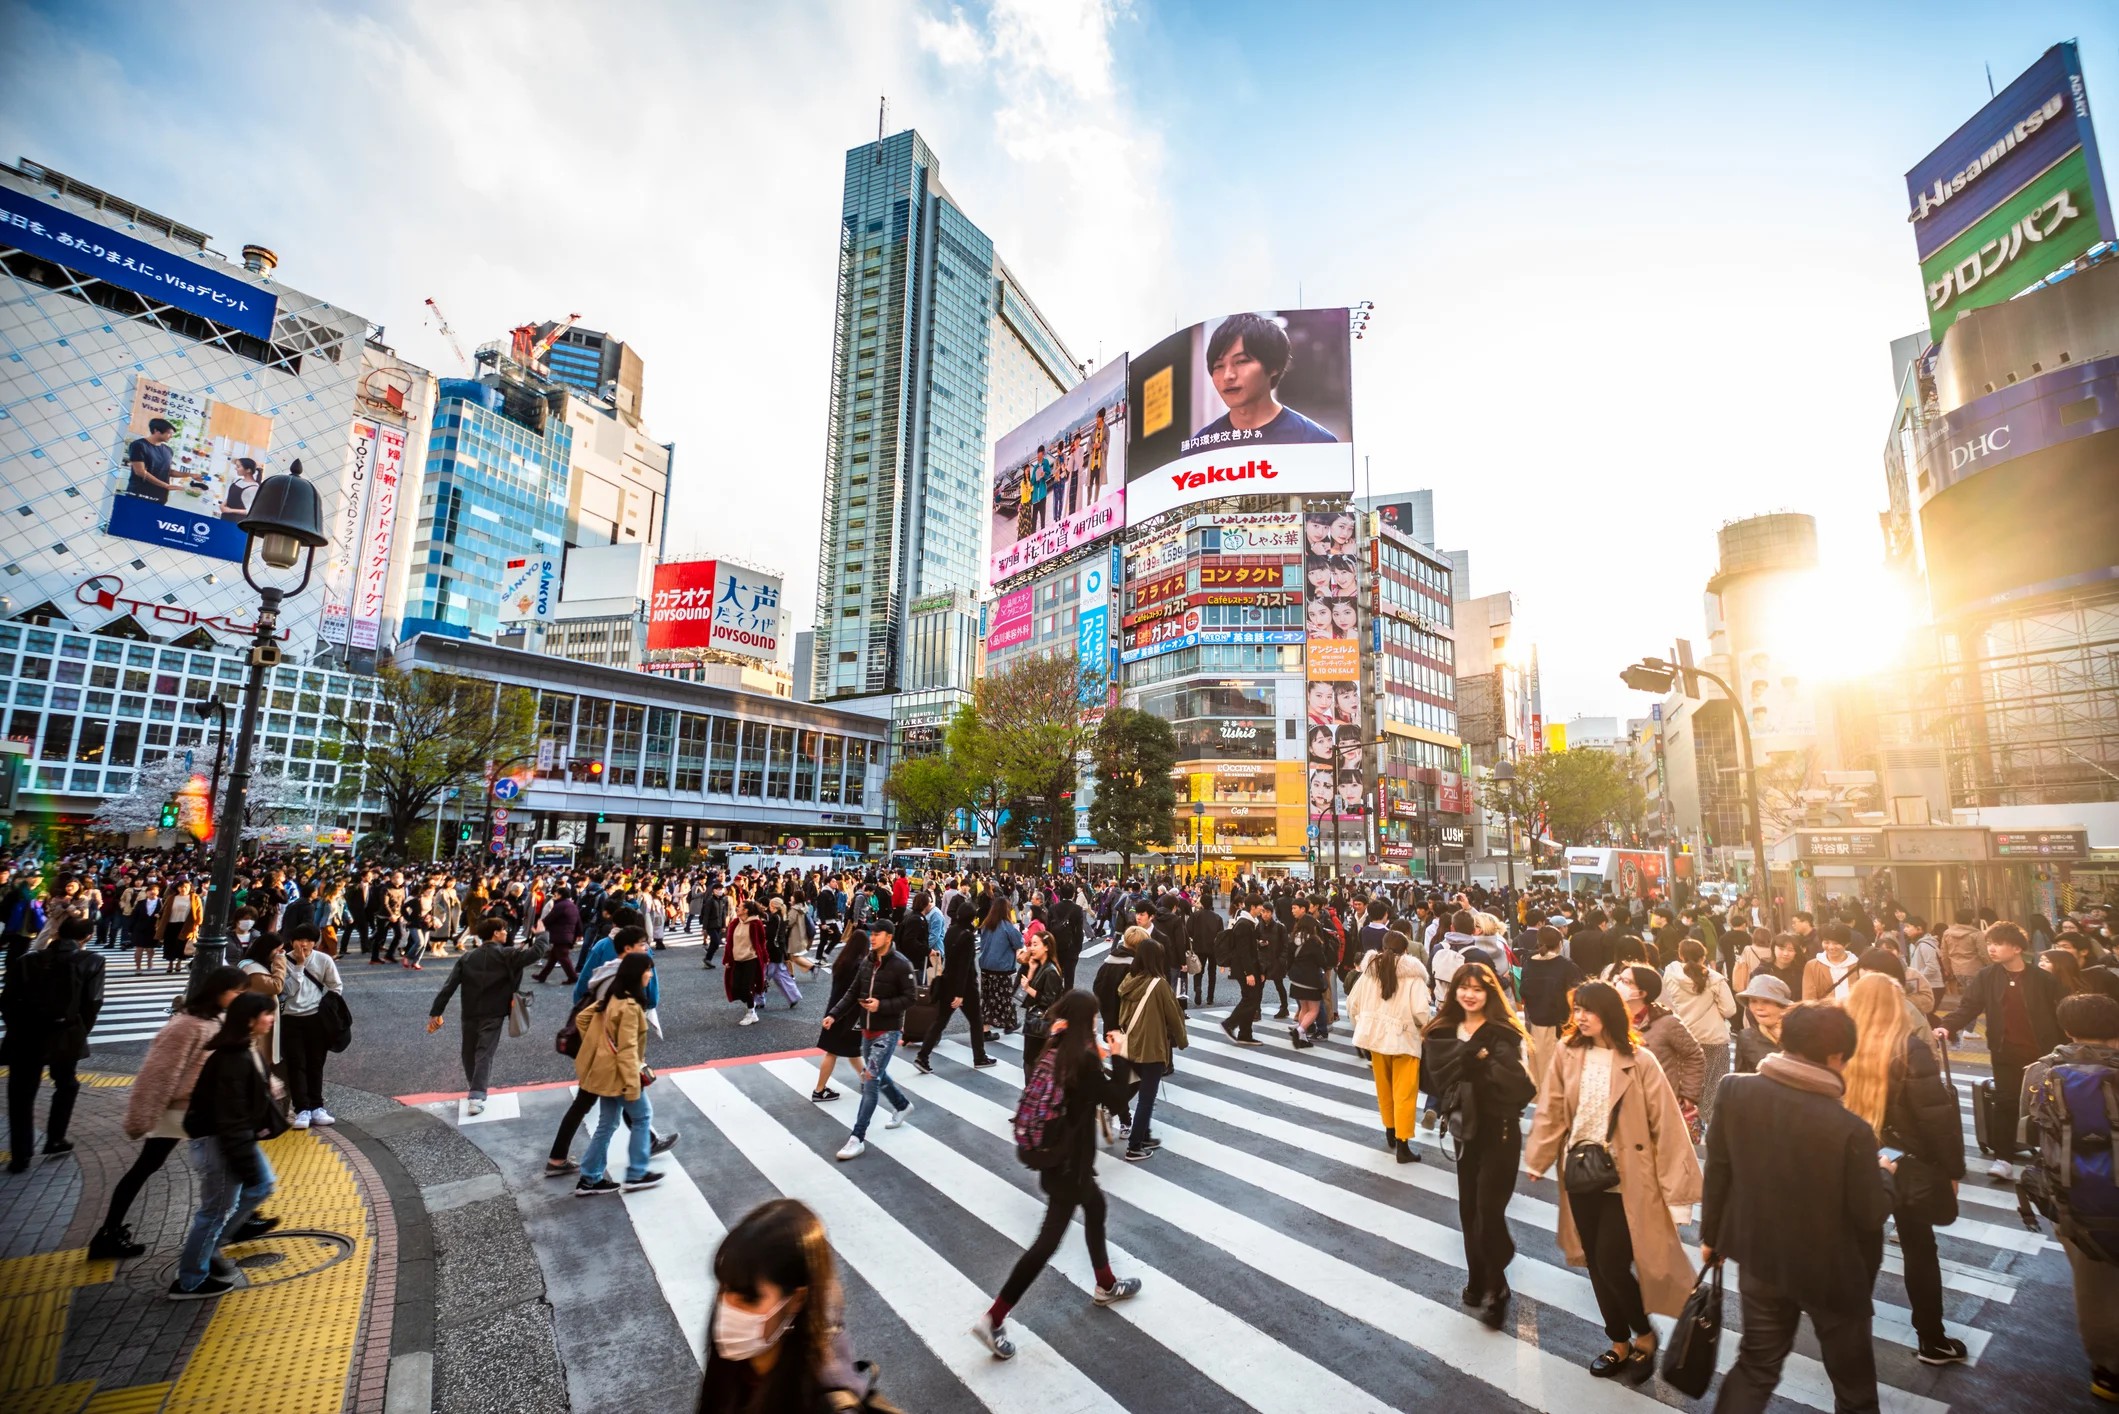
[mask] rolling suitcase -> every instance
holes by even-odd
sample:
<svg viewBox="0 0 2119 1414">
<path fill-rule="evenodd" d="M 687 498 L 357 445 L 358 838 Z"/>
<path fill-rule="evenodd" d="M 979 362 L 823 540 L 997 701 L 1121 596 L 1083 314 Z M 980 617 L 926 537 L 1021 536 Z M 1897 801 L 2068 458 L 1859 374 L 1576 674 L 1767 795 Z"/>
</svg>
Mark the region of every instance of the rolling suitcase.
<svg viewBox="0 0 2119 1414">
<path fill-rule="evenodd" d="M 1981 1154 L 1993 1157 L 2006 1157 L 2000 1137 L 1994 1133 L 1996 1092 L 1994 1082 L 1989 1079 L 1976 1082 L 1972 1090 L 1972 1107 L 1976 1144 Z"/>
</svg>

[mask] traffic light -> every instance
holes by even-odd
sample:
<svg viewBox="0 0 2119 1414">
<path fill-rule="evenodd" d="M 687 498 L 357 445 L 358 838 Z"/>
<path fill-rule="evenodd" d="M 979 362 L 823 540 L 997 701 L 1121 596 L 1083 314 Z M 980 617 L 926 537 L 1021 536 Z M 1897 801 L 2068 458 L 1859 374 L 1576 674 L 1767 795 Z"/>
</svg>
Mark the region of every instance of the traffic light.
<svg viewBox="0 0 2119 1414">
<path fill-rule="evenodd" d="M 460 827 L 460 842 L 465 843 L 470 843 L 473 837 L 473 828 L 470 824 L 466 823 Z"/>
<path fill-rule="evenodd" d="M 176 827 L 179 820 L 179 808 L 175 800 L 163 803 L 160 813 L 160 828 L 168 829 Z"/>
<path fill-rule="evenodd" d="M 596 823 L 600 825 L 606 823 L 606 817 L 604 812 L 598 812 L 596 816 Z"/>
<path fill-rule="evenodd" d="M 604 764 L 600 759 L 588 763 L 588 774 L 592 780 L 600 779 L 604 772 Z"/>
</svg>

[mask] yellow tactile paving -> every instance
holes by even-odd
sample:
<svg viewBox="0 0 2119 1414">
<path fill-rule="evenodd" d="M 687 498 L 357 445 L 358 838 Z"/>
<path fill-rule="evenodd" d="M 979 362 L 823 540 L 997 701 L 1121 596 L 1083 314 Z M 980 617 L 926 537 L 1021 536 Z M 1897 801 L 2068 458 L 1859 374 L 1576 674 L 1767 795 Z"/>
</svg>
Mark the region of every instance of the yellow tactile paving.
<svg viewBox="0 0 2119 1414">
<path fill-rule="evenodd" d="M 172 1387 L 168 1382 L 105 1391 L 92 1398 L 82 1410 L 80 1414 L 154 1414 L 161 1409 Z"/>
<path fill-rule="evenodd" d="M 30 1392 L 8 1395 L 6 1407 L 12 1414 L 82 1414 L 94 1388 L 94 1381 L 83 1381 L 62 1385 L 48 1385 Z"/>
<path fill-rule="evenodd" d="M 110 1281 L 116 1264 L 86 1259 L 85 1249 L 74 1249 L 0 1261 L 0 1392 L 7 1396 L 1 1403 L 14 1410 L 26 1391 L 37 1391 L 40 1400 L 57 1377 L 59 1356 L 73 1290 Z M 72 1405 L 62 1403 L 52 1408 L 78 1409 L 79 1401 Z M 84 1387 L 83 1398 L 93 1389 Z"/>
<path fill-rule="evenodd" d="M 234 1409 L 256 1414 L 334 1414 L 341 1408 L 362 1317 L 372 1252 L 367 1211 L 356 1181 L 331 1147 L 309 1132 L 291 1132 L 263 1146 L 277 1178 L 277 1193 L 266 1206 L 289 1229 L 315 1229 L 343 1234 L 355 1244 L 350 1258 L 295 1281 L 291 1277 L 315 1265 L 292 1254 L 281 1266 L 245 1271 L 255 1285 L 222 1297 L 187 1366 L 162 1406 L 168 1414 L 215 1414 Z M 254 1250 L 278 1250 L 270 1240 Z M 237 1259 L 250 1248 L 230 1250 Z"/>
<path fill-rule="evenodd" d="M 88 1072 L 77 1072 L 77 1079 L 82 1085 L 93 1088 L 124 1088 L 133 1084 L 134 1078 L 131 1074 Z M 4 1078 L 8 1073 L 8 1068 L 0 1065 L 0 1078 Z"/>
</svg>

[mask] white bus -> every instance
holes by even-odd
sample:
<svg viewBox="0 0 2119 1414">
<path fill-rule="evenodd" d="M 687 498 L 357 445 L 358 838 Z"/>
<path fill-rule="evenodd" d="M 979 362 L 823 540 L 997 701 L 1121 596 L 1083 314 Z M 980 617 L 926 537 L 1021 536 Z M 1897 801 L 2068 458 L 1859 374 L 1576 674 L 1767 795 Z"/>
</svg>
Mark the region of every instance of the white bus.
<svg viewBox="0 0 2119 1414">
<path fill-rule="evenodd" d="M 536 867 L 553 866 L 571 867 L 575 862 L 577 846 L 571 842 L 556 840 L 546 840 L 533 843 L 530 850 L 530 861 Z"/>
</svg>

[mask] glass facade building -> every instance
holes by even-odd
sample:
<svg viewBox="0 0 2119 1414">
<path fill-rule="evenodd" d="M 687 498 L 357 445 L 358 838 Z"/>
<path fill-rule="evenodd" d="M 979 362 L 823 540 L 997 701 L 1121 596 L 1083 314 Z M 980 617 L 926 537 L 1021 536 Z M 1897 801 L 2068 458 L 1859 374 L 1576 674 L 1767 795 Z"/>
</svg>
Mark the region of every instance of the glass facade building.
<svg viewBox="0 0 2119 1414">
<path fill-rule="evenodd" d="M 572 431 L 542 396 L 526 388 L 504 389 L 499 373 L 482 380 L 447 379 L 440 381 L 421 492 L 403 629 L 406 638 L 425 631 L 445 636 L 491 638 L 499 632 L 498 600 L 505 560 L 526 554 L 562 554 L 565 545 Z"/>
<path fill-rule="evenodd" d="M 911 602 L 945 591 L 979 592 L 992 428 L 1013 408 L 995 408 L 989 396 L 999 358 L 1013 376 L 1027 359 L 1040 370 L 1047 388 L 1023 390 L 1024 416 L 1071 386 L 1079 376 L 1063 345 L 997 260 L 992 242 L 941 187 L 938 160 L 916 132 L 906 131 L 848 151 L 845 167 L 824 508 L 819 547 L 819 588 L 811 692 L 817 700 L 897 691 L 905 684 Z M 1010 340 L 996 340 L 995 330 L 1012 328 Z"/>
</svg>

